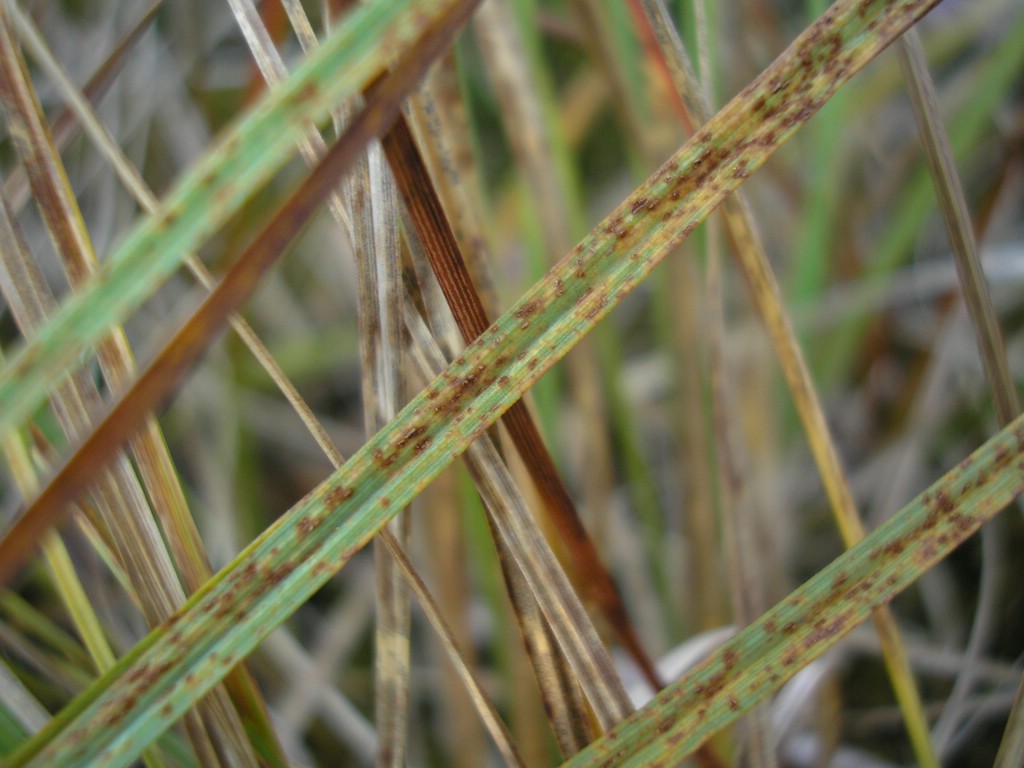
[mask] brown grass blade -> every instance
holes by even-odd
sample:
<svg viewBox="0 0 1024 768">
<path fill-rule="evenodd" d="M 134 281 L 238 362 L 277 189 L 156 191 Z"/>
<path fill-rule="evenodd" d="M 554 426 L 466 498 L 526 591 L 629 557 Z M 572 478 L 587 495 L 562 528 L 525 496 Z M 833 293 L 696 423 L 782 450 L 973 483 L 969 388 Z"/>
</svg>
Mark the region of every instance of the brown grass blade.
<svg viewBox="0 0 1024 768">
<path fill-rule="evenodd" d="M 616 671 L 582 605 L 529 512 L 526 503 L 490 439 L 480 438 L 470 446 L 466 455 L 467 466 L 490 513 L 489 520 L 500 538 L 499 553 L 502 547 L 514 558 L 536 600 L 554 631 L 554 637 L 571 665 L 600 725 L 607 730 L 621 716 L 633 709 Z M 443 356 L 426 330 L 421 318 L 407 310 L 407 326 L 413 339 L 411 350 L 413 358 L 423 374 L 432 380 L 446 365 Z"/>
<path fill-rule="evenodd" d="M 451 227 L 486 313 L 492 317 L 500 314 L 500 304 L 488 256 L 492 249 L 489 245 L 482 204 L 484 198 L 470 145 L 472 139 L 465 107 L 460 93 L 454 55 L 450 54 L 441 59 L 428 76 L 422 87 L 409 102 L 409 118 Z"/>
<path fill-rule="evenodd" d="M 543 508 L 571 554 L 578 583 L 604 614 L 622 642 L 655 688 L 662 687 L 656 669 L 646 653 L 630 620 L 617 588 L 580 519 L 572 500 L 525 404 L 520 400 L 506 412 L 502 419 L 544 502 Z M 400 118 L 384 138 L 383 144 L 405 201 L 445 297 L 466 342 L 471 342 L 486 330 L 490 323 L 425 165 L 406 122 Z"/>
<path fill-rule="evenodd" d="M 525 653 L 534 674 L 549 723 L 563 757 L 574 754 L 593 738 L 577 685 L 565 656 L 522 570 L 527 566 L 502 536 L 492 510 L 496 504 L 525 504 L 520 500 L 508 501 L 489 497 L 487 488 L 478 489 L 484 499 L 488 523 L 495 546 L 508 600 L 518 626 L 522 648 L 515 648 L 514 652 Z M 430 318 L 434 336 L 445 340 L 449 358 L 458 355 L 464 347 L 461 334 L 449 310 L 449 306 L 436 281 L 423 245 L 417 235 L 417 224 L 407 225 L 412 262 L 417 278 L 409 280 L 410 305 L 422 305 Z M 425 328 L 422 319 L 410 309 L 407 313 L 407 322 L 418 364 L 424 381 L 430 382 L 447 361 Z M 502 475 L 510 470 L 501 462 L 492 469 Z M 515 699 L 515 704 L 523 704 L 525 688 Z M 585 637 L 587 630 L 582 628 L 576 635 Z M 604 654 L 603 647 L 596 652 Z"/>
<path fill-rule="evenodd" d="M 343 136 L 249 246 L 224 278 L 129 390 L 109 412 L 0 541 L 0 584 L 7 583 L 31 552 L 44 531 L 60 519 L 65 504 L 89 484 L 92 476 L 139 426 L 143 414 L 151 412 L 169 394 L 208 347 L 234 311 L 253 291 L 262 275 L 278 259 L 296 233 L 305 225 L 369 140 L 380 133 L 397 114 L 402 98 L 414 87 L 431 60 L 439 54 L 471 11 L 475 0 L 463 0 L 448 17 L 447 22 L 427 30 L 415 53 L 401 62 L 390 74 L 382 78 L 367 95 L 366 106 Z"/>
<path fill-rule="evenodd" d="M 134 441 L 142 450 L 133 452 L 143 481 L 141 486 L 126 457 L 122 456 L 111 473 L 105 473 L 96 488 L 98 511 L 126 573 L 130 577 L 150 627 L 158 625 L 184 602 L 185 596 L 157 525 L 148 498 L 161 510 L 185 502 L 155 421 L 148 417 L 144 430 Z M 42 113 L 10 33 L 10 20 L 5 8 L 0 13 L 0 93 L 25 166 L 32 192 L 73 288 L 83 284 L 96 268 L 96 259 L 68 181 L 51 138 L 41 118 Z M 212 760 L 232 754 L 248 759 L 256 759 L 242 725 L 223 689 L 217 689 L 185 720 L 197 752 Z M 99 409 L 101 400 L 97 391 L 82 371 L 72 385 L 61 392 L 56 405 L 66 432 L 73 439 L 87 431 L 91 416 Z M 101 367 L 113 390 L 124 389 L 133 374 L 134 362 L 125 335 L 118 327 L 97 349 Z M 50 314 L 35 296 L 22 296 L 22 302 L 36 302 L 36 316 L 22 319 L 23 327 L 31 333 Z M 44 284 L 38 274 L 17 284 L 41 290 Z M 26 260 L 20 265 L 23 276 L 31 273 L 31 262 Z M 49 311 L 56 304 L 49 296 Z"/>
</svg>

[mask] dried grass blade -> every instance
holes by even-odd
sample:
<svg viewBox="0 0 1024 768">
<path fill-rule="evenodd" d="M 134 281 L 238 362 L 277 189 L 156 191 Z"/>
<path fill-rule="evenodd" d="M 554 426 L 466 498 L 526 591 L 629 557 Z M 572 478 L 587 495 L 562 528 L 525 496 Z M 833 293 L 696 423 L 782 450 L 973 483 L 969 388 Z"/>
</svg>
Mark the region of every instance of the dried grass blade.
<svg viewBox="0 0 1024 768">
<path fill-rule="evenodd" d="M 1001 331 L 978 254 L 977 244 L 961 181 L 957 172 L 949 139 L 939 114 L 935 90 L 919 36 L 912 28 L 900 40 L 897 50 L 917 124 L 954 256 L 962 292 L 974 326 L 981 359 L 993 398 L 1000 425 L 1005 426 L 1020 413 L 1020 405 L 1008 365 Z"/>
<path fill-rule="evenodd" d="M 356 94 L 380 73 L 390 59 L 405 52 L 420 39 L 425 29 L 458 6 L 458 0 L 386 0 L 354 9 L 330 39 L 288 81 L 286 87 L 274 90 L 209 153 L 198 163 L 167 197 L 159 215 L 145 220 L 128 235 L 104 263 L 89 289 L 73 296 L 34 341 L 20 350 L 0 373 L 0 399 L 7 405 L 0 414 L 0 435 L 22 422 L 44 397 L 49 384 L 87 348 L 147 297 L 184 260 L 184 255 L 218 227 L 289 158 L 295 144 L 310 123 L 320 122 L 337 103 Z"/>
<path fill-rule="evenodd" d="M 581 691 L 562 648 L 564 642 L 577 642 L 576 638 L 563 638 L 561 643 L 557 641 L 523 570 L 529 566 L 501 534 L 502 528 L 495 520 L 495 509 L 506 506 L 526 507 L 517 490 L 515 499 L 498 499 L 486 486 L 477 488 L 483 499 L 489 532 L 495 547 L 505 592 L 519 630 L 518 638 L 536 680 L 546 716 L 563 757 L 574 754 L 593 738 L 587 718 L 589 713 L 581 697 Z M 428 382 L 444 369 L 447 361 L 434 338 L 443 338 L 450 360 L 464 350 L 461 335 L 435 277 L 416 231 L 417 225 L 409 223 L 406 227 L 415 280 L 411 275 L 407 282 L 410 293 L 406 324 L 410 337 L 413 356 L 424 380 Z M 533 751 L 533 763 L 548 751 L 534 729 L 527 728 L 528 743 L 523 752 Z M 525 723 L 535 726 L 537 718 L 528 719 L 532 704 L 520 710 L 516 722 L 521 732 Z M 478 459 L 485 462 L 492 459 L 500 462 L 490 470 L 503 476 L 509 471 L 496 453 Z M 516 693 L 513 708 L 524 705 L 530 688 L 514 685 Z M 433 337 L 420 316 L 411 311 L 413 305 L 422 305 L 430 319 Z M 584 648 L 590 628 L 579 628 L 576 634 Z M 516 654 L 521 649 L 513 643 L 514 664 L 522 665 L 523 656 Z M 593 652 L 604 655 L 604 647 L 596 646 Z"/>
<path fill-rule="evenodd" d="M 493 704 L 486 696 L 464 660 L 464 655 L 454 640 L 454 635 L 441 618 L 441 612 L 398 541 L 387 529 L 382 529 L 378 538 L 382 541 L 414 592 L 419 603 L 433 619 L 438 636 L 444 645 L 447 653 L 470 695 L 476 709 L 479 712 L 499 751 L 509 766 L 525 766 L 512 739 Z"/>
<path fill-rule="evenodd" d="M 864 537 L 865 532 L 807 365 L 783 301 L 750 207 L 742 193 L 738 193 L 724 203 L 724 218 L 755 305 L 774 347 L 803 426 L 845 545 L 850 547 Z M 929 735 L 927 719 L 893 615 L 888 608 L 882 608 L 874 618 L 883 646 L 883 653 L 918 761 L 925 766 L 939 766 Z M 657 42 L 657 50 L 665 62 L 664 71 L 670 74 L 684 124 L 702 124 L 710 117 L 707 103 L 661 0 L 633 0 L 642 6 L 641 24 L 647 26 Z"/>
<path fill-rule="evenodd" d="M 996 435 L 864 540 L 848 550 L 725 645 L 715 655 L 668 688 L 614 731 L 589 747 L 565 765 L 641 766 L 660 761 L 678 761 L 764 698 L 901 591 L 994 516 L 1024 490 L 1024 418 L 1020 418 Z"/>
<path fill-rule="evenodd" d="M 153 411 L 207 348 L 233 312 L 253 292 L 262 274 L 278 259 L 290 241 L 315 212 L 320 201 L 333 191 L 338 179 L 370 139 L 384 129 L 397 112 L 402 97 L 413 87 L 432 58 L 437 56 L 460 22 L 466 18 L 476 0 L 460 0 L 446 21 L 427 31 L 414 55 L 406 59 L 374 87 L 367 97 L 367 106 L 343 136 L 239 258 L 230 271 L 131 388 L 111 410 L 0 541 L 0 583 L 5 583 L 25 560 L 44 531 L 60 517 L 66 503 L 90 483 L 92 476 L 138 427 L 143 414 Z"/>
<path fill-rule="evenodd" d="M 550 625 L 560 649 L 572 667 L 601 727 L 607 729 L 633 708 L 601 641 L 543 535 L 537 527 L 520 492 L 491 440 L 479 439 L 470 446 L 466 458 L 469 470 L 489 512 L 489 522 L 496 534 L 499 554 L 510 557 L 533 594 L 520 606 L 525 617 L 529 612 L 531 599 L 540 607 Z M 421 319 L 407 311 L 407 326 L 413 339 L 414 358 L 424 374 L 430 377 L 443 370 L 444 359 L 424 327 Z M 577 726 L 562 719 L 563 748 L 569 749 L 580 734 Z M 559 674 L 557 669 L 539 670 L 544 681 L 551 682 L 550 676 Z M 509 580 L 514 599 L 520 593 L 517 588 L 519 577 L 514 575 Z M 536 646 L 531 652 L 541 649 L 546 643 L 538 633 L 532 633 Z M 561 694 L 565 687 L 556 681 L 548 692 Z M 567 717 L 574 716 L 571 705 L 565 705 Z"/>
<path fill-rule="evenodd" d="M 60 537 L 51 533 L 43 541 L 43 553 L 51 572 L 56 590 L 67 610 L 73 626 L 88 652 L 88 658 L 99 672 L 103 672 L 113 666 L 116 660 L 100 623 L 78 578 L 69 554 Z M 28 451 L 20 435 L 14 434 L 4 441 L 3 452 L 16 484 L 23 495 L 28 496 L 35 493 L 38 487 L 37 475 Z M 50 718 L 48 713 L 29 696 L 24 702 L 25 710 L 24 716 L 17 710 L 19 718 L 24 717 L 22 724 L 34 733 L 40 729 Z M 21 684 L 16 678 L 3 680 L 2 688 L 10 686 L 12 691 L 19 691 Z M 0 673 L 7 672 L 4 666 Z"/>
<path fill-rule="evenodd" d="M 960 287 L 975 331 L 976 341 L 1000 426 L 1005 426 L 1021 412 L 1014 382 L 1010 374 L 1001 332 L 978 253 L 976 238 L 948 136 L 939 113 L 936 94 L 920 38 L 912 28 L 900 39 L 897 51 L 950 243 L 957 269 Z M 940 749 L 947 743 L 957 723 L 958 713 L 975 680 L 974 668 L 982 651 L 986 616 L 983 599 L 975 613 L 967 643 L 965 662 L 957 676 L 942 714 L 935 727 L 934 738 Z M 997 534 L 993 529 L 982 536 L 982 585 L 996 583 L 998 559 L 991 556 Z M 1014 723 L 1024 719 L 1023 711 L 1011 711 L 1006 740 L 1012 743 Z M 1024 691 L 1024 680 L 1019 690 Z"/>
<path fill-rule="evenodd" d="M 156 0 L 125 34 L 100 66 L 81 88 L 81 93 L 89 102 L 94 103 L 106 93 L 126 63 L 127 55 L 151 25 L 163 0 Z M 20 210 L 26 201 L 29 190 L 24 167 L 20 166 L 13 170 L 3 184 L 3 193 L 13 211 Z M 55 145 L 62 150 L 74 135 L 78 116 L 74 107 L 69 104 L 60 111 L 49 128 Z M 27 40 L 27 44 L 37 49 L 44 46 L 33 45 L 33 40 L 39 38 L 38 32 L 16 3 L 9 3 L 7 7 L 18 35 Z"/>
<path fill-rule="evenodd" d="M 522 401 L 516 401 L 503 416 L 502 422 L 508 431 L 544 502 L 543 508 L 571 554 L 579 586 L 600 608 L 623 644 L 656 689 L 661 685 L 654 665 L 644 650 L 610 573 L 604 565 L 586 529 L 528 410 Z M 471 342 L 486 330 L 490 323 L 423 159 L 404 119 L 399 119 L 384 138 L 383 144 L 405 201 L 445 297 L 466 342 Z"/>
<path fill-rule="evenodd" d="M 397 413 L 402 386 L 401 285 L 399 281 L 400 244 L 397 214 L 398 198 L 381 146 L 374 141 L 347 182 L 355 234 L 355 250 L 358 276 L 361 382 L 365 430 L 369 438 Z M 380 748 L 376 762 L 380 766 L 404 766 L 406 762 L 410 672 L 410 600 L 397 563 L 389 559 L 384 540 L 375 543 L 377 619 L 375 626 L 375 718 Z M 387 526 L 393 539 L 406 548 L 409 542 L 408 515 L 402 513 Z"/>
<path fill-rule="evenodd" d="M 460 452 L 482 434 L 547 369 L 599 320 L 730 192 L 844 82 L 929 9 L 934 3 L 838 1 L 823 17 L 610 216 L 604 223 L 447 369 L 445 373 L 329 479 L 286 514 L 191 600 L 184 610 L 155 631 L 11 761 L 18 766 L 37 757 L 44 765 L 105 754 L 118 763 L 126 762 L 312 594 Z M 838 47 L 840 59 L 820 57 L 821 44 Z M 533 318 L 528 333 L 522 331 L 519 311 Z M 455 393 L 451 382 L 465 382 L 468 375 L 478 377 Z M 906 560 L 890 554 L 887 563 L 909 568 Z M 1003 460 L 1015 454 L 1012 445 L 1001 444 Z M 961 517 L 939 522 L 954 532 Z M 902 535 L 900 519 L 884 530 Z M 1008 483 L 1005 472 L 987 476 Z"/>
</svg>

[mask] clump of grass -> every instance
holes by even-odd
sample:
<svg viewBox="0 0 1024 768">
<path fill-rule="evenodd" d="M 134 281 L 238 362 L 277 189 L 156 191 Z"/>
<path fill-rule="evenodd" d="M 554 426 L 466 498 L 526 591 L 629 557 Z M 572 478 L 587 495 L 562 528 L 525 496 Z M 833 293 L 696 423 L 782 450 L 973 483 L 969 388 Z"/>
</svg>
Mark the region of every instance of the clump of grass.
<svg viewBox="0 0 1024 768">
<path fill-rule="evenodd" d="M 0 92 L 7 129 L 0 235 L 4 359 L 0 377 L 9 528 L 0 543 L 1 753 L 14 765 L 147 763 L 153 765 L 678 763 L 690 755 L 698 764 L 1017 765 L 1020 760 L 1012 555 L 1021 520 L 1003 510 L 1022 488 L 1014 257 L 1021 245 L 1019 78 L 1024 16 L 1009 2 L 974 7 L 846 1 L 782 12 L 766 4 L 632 3 L 439 0 L 318 9 L 235 0 L 227 4 L 107 4 L 0 8 Z"/>
</svg>

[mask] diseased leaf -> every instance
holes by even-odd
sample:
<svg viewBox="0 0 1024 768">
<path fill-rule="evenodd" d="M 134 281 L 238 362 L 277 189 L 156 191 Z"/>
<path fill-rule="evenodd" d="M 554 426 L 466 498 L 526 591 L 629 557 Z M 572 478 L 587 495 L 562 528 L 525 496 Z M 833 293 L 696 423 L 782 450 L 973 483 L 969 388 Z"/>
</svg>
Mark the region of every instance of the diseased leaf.
<svg viewBox="0 0 1024 768">
<path fill-rule="evenodd" d="M 706 126 L 502 318 L 489 328 L 453 365 L 333 475 L 269 529 L 189 601 L 180 613 L 156 630 L 14 758 L 14 764 L 123 764 L 131 760 L 308 598 L 417 493 L 476 438 L 627 293 L 733 189 L 754 170 L 845 81 L 934 3 L 839 1 L 780 58 Z M 1005 431 L 976 457 L 977 469 L 966 467 L 962 473 L 991 491 L 975 508 L 958 508 L 981 497 L 970 489 L 931 496 L 931 512 L 897 519 L 857 549 L 854 560 L 842 560 L 849 599 L 864 603 L 855 569 L 870 569 L 870 594 L 883 601 L 921 569 L 901 554 L 910 547 L 922 552 L 922 568 L 950 548 L 1015 493 L 1020 482 L 1014 433 Z M 821 644 L 843 627 L 804 630 L 800 637 Z M 791 622 L 800 616 L 796 607 L 784 605 L 778 617 Z M 731 667 L 733 659 L 725 654 L 716 663 Z M 911 539 L 915 525 L 926 532 Z M 835 567 L 824 578 L 838 578 Z"/>
<path fill-rule="evenodd" d="M 818 657 L 875 610 L 886 603 L 998 513 L 1024 490 L 1024 419 L 1018 418 L 861 542 L 852 547 L 723 646 L 710 658 L 659 694 L 656 699 L 569 761 L 565 766 L 648 766 L 662 761 L 677 762 L 782 685 L 807 663 Z"/>
<path fill-rule="evenodd" d="M 53 380 L 160 286 L 193 250 L 222 225 L 293 153 L 308 124 L 323 122 L 333 107 L 360 91 L 418 39 L 423 30 L 456 5 L 456 0 L 384 0 L 354 9 L 324 45 L 280 88 L 275 90 L 208 153 L 168 195 L 158 215 L 144 219 L 107 258 L 85 289 L 71 297 L 49 324 L 0 371 L 0 436 L 22 422 L 43 400 Z"/>
</svg>

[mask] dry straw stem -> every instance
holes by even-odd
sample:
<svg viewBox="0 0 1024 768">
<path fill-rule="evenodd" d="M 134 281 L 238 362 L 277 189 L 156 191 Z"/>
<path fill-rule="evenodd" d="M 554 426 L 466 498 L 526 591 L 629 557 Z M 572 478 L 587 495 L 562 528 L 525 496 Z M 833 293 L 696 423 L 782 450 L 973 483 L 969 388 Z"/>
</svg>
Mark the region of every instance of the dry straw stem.
<svg viewBox="0 0 1024 768">
<path fill-rule="evenodd" d="M 35 758 L 39 764 L 104 758 L 115 764 L 127 763 L 324 583 L 437 473 L 479 436 L 551 365 L 579 339 L 717 204 L 847 78 L 922 14 L 931 4 L 839 2 L 774 65 L 616 211 L 539 285 L 497 322 L 430 386 L 330 479 L 303 500 L 197 594 L 176 617 L 148 637 L 12 760 L 18 765 Z M 661 728 L 674 761 L 770 690 L 786 675 L 935 562 L 1019 491 L 1021 435 L 1009 429 L 981 449 L 973 459 L 797 593 L 686 681 L 669 691 L 650 711 L 596 745 L 581 761 L 597 755 L 640 761 L 650 757 L 641 751 Z M 763 680 L 761 647 L 780 674 Z M 677 718 L 676 702 L 708 701 Z"/>
<path fill-rule="evenodd" d="M 73 738 L 71 742 L 54 741 L 38 757 L 43 761 L 71 757 L 64 750 L 88 733 L 90 754 L 117 754 L 119 762 L 129 759 L 229 669 L 362 545 L 406 502 L 476 437 L 620 298 L 729 191 L 734 188 L 841 84 L 927 8 L 927 4 L 860 4 L 839 2 L 750 87 L 727 107 L 519 303 L 484 334 L 445 373 L 321 487 L 264 534 L 190 602 L 188 609 L 143 642 L 88 694 L 67 710 L 54 727 Z M 120 670 L 129 670 L 125 688 L 107 686 Z M 32 755 L 44 738 L 21 754 Z M 189 622 L 194 614 L 206 617 L 205 622 Z M 120 723 L 123 730 L 111 731 L 111 720 Z"/>
<path fill-rule="evenodd" d="M 65 464 L 0 542 L 0 583 L 7 582 L 31 550 L 33 544 L 64 510 L 64 505 L 89 484 L 96 471 L 121 445 L 122 435 L 133 435 L 142 417 L 152 411 L 174 387 L 215 338 L 236 308 L 253 292 L 263 274 L 276 262 L 292 239 L 308 221 L 370 139 L 382 132 L 396 115 L 402 98 L 413 86 L 441 44 L 442 35 L 453 33 L 452 26 L 439 25 L 425 30 L 414 55 L 407 57 L 395 70 L 377 82 L 367 98 L 367 106 L 316 168 L 256 238 L 188 321 Z M 111 280 L 104 281 L 99 276 L 93 280 L 92 301 L 96 308 L 112 309 L 108 301 Z M 471 3 L 463 0 L 446 17 L 452 25 L 464 18 Z M 68 317 L 64 311 L 43 328 L 33 344 Z M 83 338 L 75 333 L 64 336 L 65 346 L 77 346 Z M 158 259 L 151 259 L 135 266 L 149 270 Z M 116 275 L 125 280 L 134 268 L 130 265 Z M 175 226 L 169 223 L 165 233 L 176 241 Z M 62 308 L 72 305 L 84 293 L 76 293 Z M 19 393 L 33 377 L 29 376 L 18 385 Z M 20 359 L 33 357 L 31 344 Z M 14 360 L 3 372 L 8 375 L 17 364 Z M 166 221 L 170 215 L 165 208 L 158 218 Z M 139 229 L 146 231 L 152 227 L 148 219 Z M 22 393 L 26 400 L 35 396 Z"/>
<path fill-rule="evenodd" d="M 803 426 L 845 545 L 849 548 L 864 538 L 865 531 L 805 359 L 783 303 L 781 293 L 756 226 L 751 207 L 741 192 L 725 200 L 723 217 L 756 308 L 772 342 Z M 930 741 L 927 720 L 895 619 L 890 609 L 883 607 L 872 617 L 882 642 L 882 649 L 919 763 L 925 766 L 938 766 L 938 760 Z M 709 111 L 704 92 L 689 66 L 685 52 L 668 19 L 664 4 L 658 0 L 644 0 L 642 17 L 650 26 L 666 74 L 669 78 L 684 125 L 701 125 L 708 119 Z M 728 482 L 732 482 L 732 462 L 724 455 L 721 462 L 727 466 Z"/>
<path fill-rule="evenodd" d="M 1010 373 L 1000 328 L 978 253 L 977 240 L 948 136 L 939 115 L 935 90 L 919 36 L 912 28 L 901 38 L 897 50 L 918 127 L 954 257 L 960 286 L 974 328 L 981 359 L 1000 425 L 1005 426 L 1020 413 L 1019 399 Z M 935 729 L 937 743 L 941 746 L 949 737 L 956 724 L 956 716 L 974 681 L 973 669 L 981 653 L 985 637 L 986 605 L 981 598 L 967 644 L 967 659 L 948 698 L 945 710 Z M 1020 761 L 1018 744 L 1024 731 L 1024 710 L 1018 704 L 1024 685 L 1023 679 L 1007 725 L 1007 732 L 995 765 L 1013 764 L 1004 762 L 1016 750 Z M 999 546 L 997 531 L 986 529 L 982 536 L 982 585 L 998 583 L 996 568 L 999 561 L 990 550 Z"/>
</svg>

